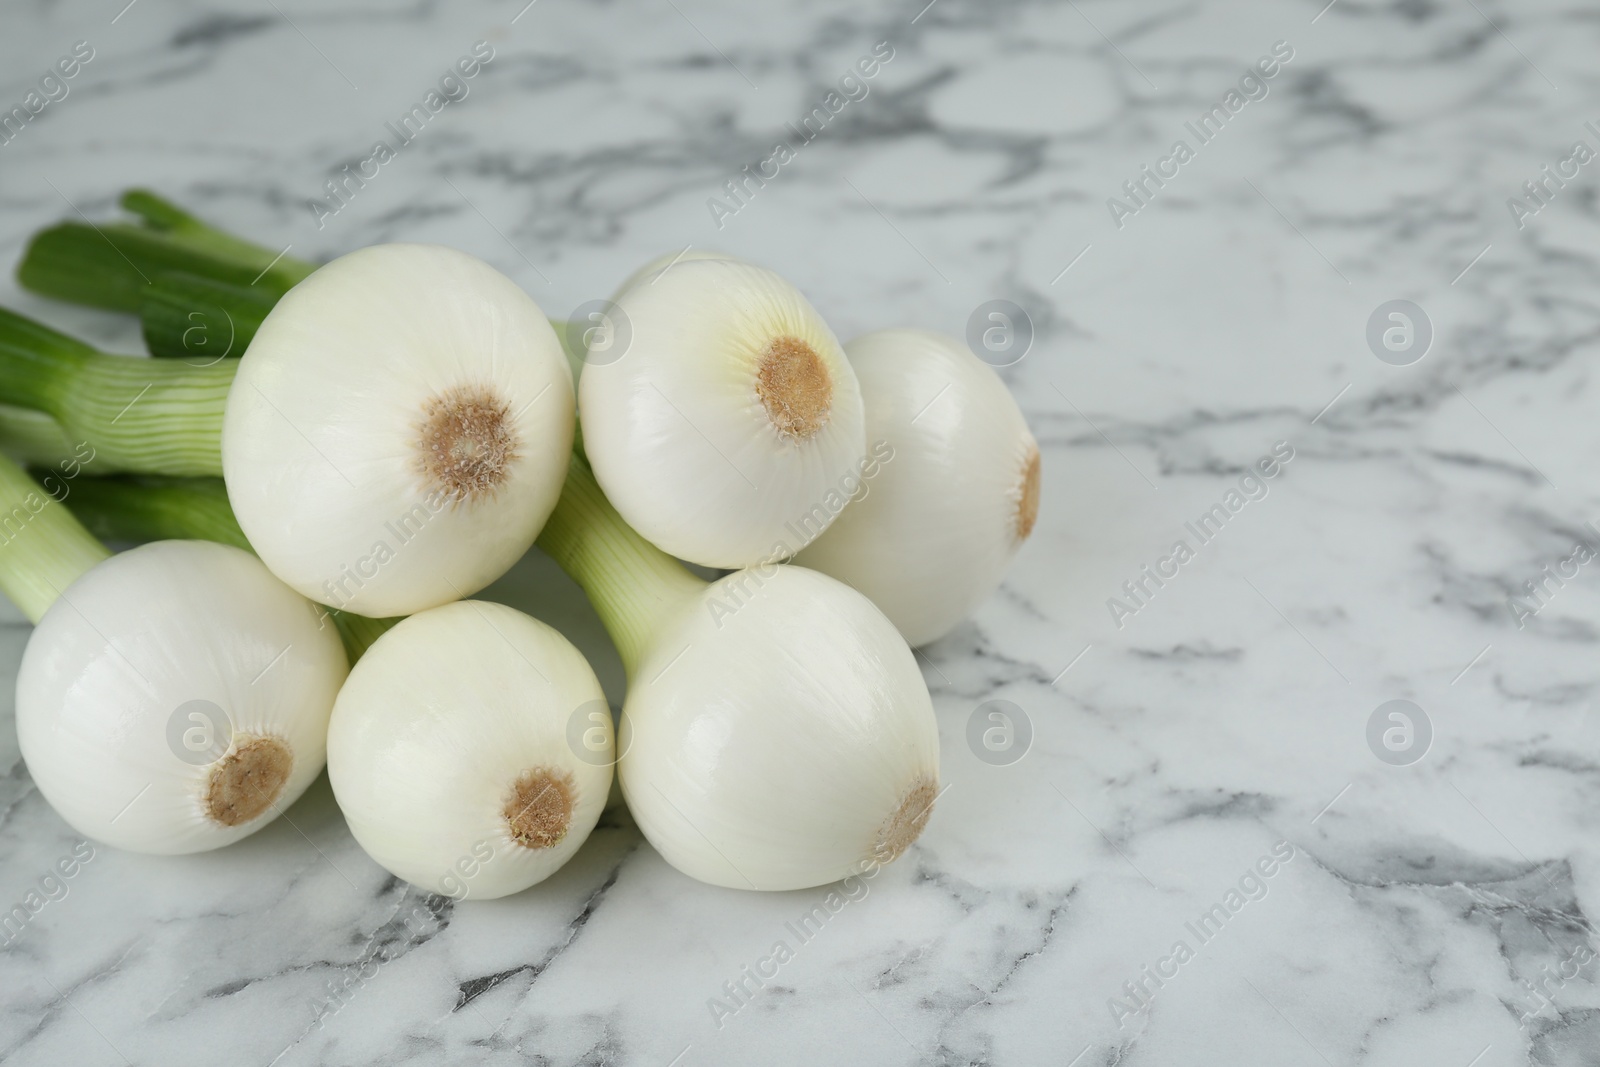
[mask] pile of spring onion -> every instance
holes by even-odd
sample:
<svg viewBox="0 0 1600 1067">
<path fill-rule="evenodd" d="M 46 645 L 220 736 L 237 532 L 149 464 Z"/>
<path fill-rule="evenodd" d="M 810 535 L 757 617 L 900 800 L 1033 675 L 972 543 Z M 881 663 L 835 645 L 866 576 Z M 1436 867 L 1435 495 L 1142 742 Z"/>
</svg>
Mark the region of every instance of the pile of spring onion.
<svg viewBox="0 0 1600 1067">
<path fill-rule="evenodd" d="M 373 245 L 316 267 L 222 232 L 146 191 L 128 192 L 126 222 L 65 222 L 35 234 L 17 271 L 23 287 L 57 299 L 138 316 L 151 359 L 111 354 L 0 308 L 0 587 L 35 625 L 17 677 L 16 720 L 22 754 L 41 794 L 76 831 L 119 848 L 172 855 L 221 847 L 260 829 L 292 803 L 324 769 L 356 841 L 386 870 L 431 892 L 492 899 L 546 879 L 580 848 L 605 806 L 615 772 L 629 811 L 651 844 L 681 872 L 719 886 L 777 891 L 821 885 L 895 860 L 922 834 L 939 793 L 938 724 L 911 649 L 949 633 L 991 591 L 1034 524 L 1039 500 L 1039 448 L 1002 381 L 957 340 L 914 329 L 882 329 L 842 346 L 803 294 L 768 268 L 702 252 L 649 263 L 625 282 L 598 323 L 552 323 L 529 296 L 487 264 L 449 247 Z M 472 598 L 536 544 L 582 586 L 618 648 L 629 680 L 619 723 L 583 655 L 553 627 L 507 606 Z M 683 563 L 729 573 L 706 582 Z M 138 544 L 113 555 L 102 541 Z"/>
</svg>

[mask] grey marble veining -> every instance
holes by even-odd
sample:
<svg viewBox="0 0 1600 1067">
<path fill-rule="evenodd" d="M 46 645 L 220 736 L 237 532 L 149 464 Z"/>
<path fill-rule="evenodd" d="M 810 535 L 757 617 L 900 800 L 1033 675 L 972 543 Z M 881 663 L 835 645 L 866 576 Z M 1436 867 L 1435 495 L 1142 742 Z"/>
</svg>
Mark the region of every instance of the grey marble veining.
<svg viewBox="0 0 1600 1067">
<path fill-rule="evenodd" d="M 1025 307 L 1038 334 L 1029 355 L 1004 371 L 1044 448 L 1042 517 L 1006 582 L 969 623 L 920 654 L 941 724 L 946 792 L 922 841 L 803 942 L 788 931 L 827 891 L 758 895 L 704 887 L 672 871 L 616 811 L 556 878 L 510 900 L 456 904 L 396 882 L 358 850 L 322 780 L 278 823 L 223 853 L 163 860 L 98 848 L 0 951 L 0 1062 L 21 1064 L 728 1063 L 1576 1065 L 1599 1063 L 1600 724 L 1595 722 L 1600 571 L 1586 564 L 1523 616 L 1512 606 L 1600 520 L 1595 370 L 1600 343 L 1600 161 L 1532 200 L 1524 187 L 1600 141 L 1600 15 L 1575 2 L 998 2 L 741 4 L 700 0 L 385 5 L 43 1 L 0 10 L 0 108 L 12 108 L 78 40 L 95 58 L 0 153 L 0 256 L 12 263 L 30 231 L 60 217 L 107 217 L 118 189 L 142 183 L 313 260 L 379 240 L 443 241 L 487 258 L 559 317 L 662 252 L 713 246 L 769 264 L 800 284 L 842 336 L 907 323 L 961 334 L 974 307 L 999 296 Z M 23 901 L 79 842 L 33 789 L 9 725 L 0 726 L 0 906 Z M 307 206 L 481 40 L 493 60 L 331 217 Z M 535 555 L 492 591 L 568 631 L 620 694 L 617 659 L 575 588 Z M 837 116 L 730 215 L 708 205 L 744 166 L 763 161 L 879 41 L 894 55 Z M 982 763 L 966 745 L 969 715 L 993 698 L 1015 703 L 1033 724 L 1031 751 L 1009 767 Z M 1435 334 L 1420 362 L 1390 366 L 1367 347 L 1368 316 L 1393 298 L 1420 304 Z M 1427 755 L 1400 767 L 1369 746 L 1368 719 L 1393 699 L 1414 701 L 1432 725 Z M 138 345 L 130 322 L 42 302 L 5 281 L 0 300 L 114 348 Z M 1281 442 L 1294 457 L 1210 539 L 1187 531 Z M 1187 131 L 1281 41 L 1293 54 L 1205 143 Z M 747 1000 L 725 992 L 783 939 L 794 955 Z M 1137 202 L 1123 191 L 1183 139 L 1193 155 Z M 1123 589 L 1188 538 L 1193 556 L 1132 603 Z M 7 689 L 28 630 L 12 612 L 0 636 Z"/>
</svg>

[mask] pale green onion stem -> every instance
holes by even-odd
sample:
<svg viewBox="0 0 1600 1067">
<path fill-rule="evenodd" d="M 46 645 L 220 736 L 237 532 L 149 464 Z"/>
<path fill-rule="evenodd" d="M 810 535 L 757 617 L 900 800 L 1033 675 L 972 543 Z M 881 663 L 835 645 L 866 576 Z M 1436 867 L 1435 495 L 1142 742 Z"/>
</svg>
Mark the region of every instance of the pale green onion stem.
<svg viewBox="0 0 1600 1067">
<path fill-rule="evenodd" d="M 536 543 L 583 588 L 616 646 L 630 679 L 665 622 L 689 603 L 707 584 L 630 528 L 606 498 L 586 462 L 575 453 L 558 503 Z"/>
<path fill-rule="evenodd" d="M 85 441 L 93 450 L 98 473 L 131 472 L 179 475 L 219 475 L 221 471 L 221 425 L 226 398 L 237 369 L 237 361 L 223 360 L 209 366 L 191 366 L 182 361 L 112 356 L 16 314 L 0 309 L 0 402 L 51 415 L 70 441 Z"/>
<path fill-rule="evenodd" d="M 110 556 L 109 550 L 89 533 L 79 521 L 14 462 L 0 456 L 0 589 L 35 624 L 66 588 L 94 566 Z"/>
<path fill-rule="evenodd" d="M 58 423 L 47 413 L 0 403 L 0 453 L 26 465 L 47 467 L 59 464 L 67 464 L 79 459 L 73 446 Z"/>
</svg>

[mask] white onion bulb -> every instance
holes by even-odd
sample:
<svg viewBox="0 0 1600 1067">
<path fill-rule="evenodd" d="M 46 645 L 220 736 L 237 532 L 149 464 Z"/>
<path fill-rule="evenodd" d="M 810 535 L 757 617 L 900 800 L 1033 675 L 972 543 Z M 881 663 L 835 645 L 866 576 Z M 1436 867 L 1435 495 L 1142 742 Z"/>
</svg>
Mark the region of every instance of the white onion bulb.
<svg viewBox="0 0 1600 1067">
<path fill-rule="evenodd" d="M 891 329 L 864 335 L 846 346 L 865 400 L 868 440 L 887 442 L 894 452 L 827 530 L 796 557 L 796 562 L 834 576 L 860 590 L 884 611 L 914 648 L 945 635 L 997 587 L 1009 563 L 1034 526 L 1039 503 L 1040 461 L 1038 446 L 1012 396 L 997 374 L 956 339 L 921 330 Z"/>
<path fill-rule="evenodd" d="M 617 359 L 586 365 L 578 387 L 584 446 L 597 478 L 624 519 L 648 540 L 672 555 L 710 567 L 738 567 L 791 554 L 800 544 L 790 529 L 852 473 L 864 450 L 862 403 L 855 376 L 832 332 L 798 290 L 771 271 L 732 259 L 706 258 L 683 262 L 619 293 L 616 302 L 627 320 L 632 341 Z"/>
<path fill-rule="evenodd" d="M 444 247 L 392 244 L 369 247 L 332 261 L 296 286 L 273 308 L 243 356 L 227 401 L 222 434 L 223 468 L 233 509 L 252 546 L 278 577 L 309 598 L 372 617 L 407 614 L 472 594 L 505 572 L 528 549 L 558 497 L 575 426 L 571 371 L 559 341 L 538 306 L 510 280 L 476 258 Z"/>
<path fill-rule="evenodd" d="M 359 660 L 337 700 L 328 736 L 329 779 L 354 836 L 371 857 L 395 875 L 431 892 L 484 899 L 515 893 L 547 877 L 565 863 L 586 839 L 605 804 L 613 776 L 611 721 L 600 685 L 585 658 L 555 630 L 509 606 L 465 600 L 410 616 L 378 639 Z"/>
<path fill-rule="evenodd" d="M 349 667 L 336 630 L 328 615 L 278 581 L 256 557 L 239 549 L 209 542 L 163 541 L 137 547 L 100 563 L 73 582 L 42 616 L 24 652 L 17 683 L 16 716 L 20 748 L 37 788 L 63 818 L 83 835 L 117 847 L 145 853 L 183 854 L 224 846 L 258 830 L 301 795 L 324 766 L 328 716 Z"/>
<path fill-rule="evenodd" d="M 784 890 L 824 884 L 895 859 L 921 834 L 938 791 L 938 731 L 925 683 L 904 640 L 869 600 L 824 575 L 791 565 L 731 574 L 709 586 L 660 633 L 637 668 L 623 711 L 631 740 L 618 768 L 630 811 L 653 846 L 675 867 L 702 881 L 733 888 Z"/>
</svg>

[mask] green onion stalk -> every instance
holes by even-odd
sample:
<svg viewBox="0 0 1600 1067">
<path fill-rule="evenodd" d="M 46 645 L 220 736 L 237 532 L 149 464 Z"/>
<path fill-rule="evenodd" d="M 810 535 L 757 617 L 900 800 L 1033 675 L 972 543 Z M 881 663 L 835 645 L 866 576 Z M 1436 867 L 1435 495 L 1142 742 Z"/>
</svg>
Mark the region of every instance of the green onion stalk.
<svg viewBox="0 0 1600 1067">
<path fill-rule="evenodd" d="M 586 460 L 575 450 L 559 501 L 535 543 L 583 588 L 614 643 L 630 679 L 635 677 L 651 645 L 671 617 L 687 608 L 708 585 L 629 527 L 605 496 Z"/>
<path fill-rule="evenodd" d="M 31 622 L 37 623 L 68 586 L 111 555 L 110 551 L 90 534 L 79 521 L 16 463 L 0 456 L 0 589 Z"/>
<path fill-rule="evenodd" d="M 315 270 L 317 265 L 230 235 L 146 190 L 128 190 L 119 202 L 136 220 L 99 226 L 67 221 L 40 231 L 31 241 L 18 268 L 18 279 L 25 288 L 60 300 L 139 315 L 151 354 L 195 361 L 241 354 L 276 300 Z"/>
<path fill-rule="evenodd" d="M 0 453 L 26 465 L 45 467 L 71 464 L 77 457 L 77 449 L 54 419 L 46 413 L 0 403 Z"/>
<path fill-rule="evenodd" d="M 17 270 L 21 286 L 52 298 L 93 307 L 137 314 L 149 354 L 197 364 L 242 355 L 271 309 L 287 291 L 318 267 L 227 233 L 147 190 L 133 189 L 123 193 L 119 203 L 138 220 L 96 227 L 67 221 L 38 232 L 31 241 Z M 577 375 L 583 359 L 584 334 L 592 325 L 552 321 Z"/>
<path fill-rule="evenodd" d="M 25 317 L 0 308 L 0 403 L 48 414 L 64 435 L 64 443 L 85 443 L 92 452 L 95 474 L 130 472 L 188 476 L 221 474 L 221 429 L 225 401 L 239 363 L 232 359 L 197 366 L 180 360 L 152 360 L 111 355 Z"/>
<path fill-rule="evenodd" d="M 50 472 L 29 470 L 53 496 L 68 506 L 91 533 L 105 541 L 140 543 L 167 539 L 206 540 L 252 550 L 231 509 L 223 481 L 213 478 L 128 475 L 105 477 L 88 476 L 66 481 Z"/>
</svg>

